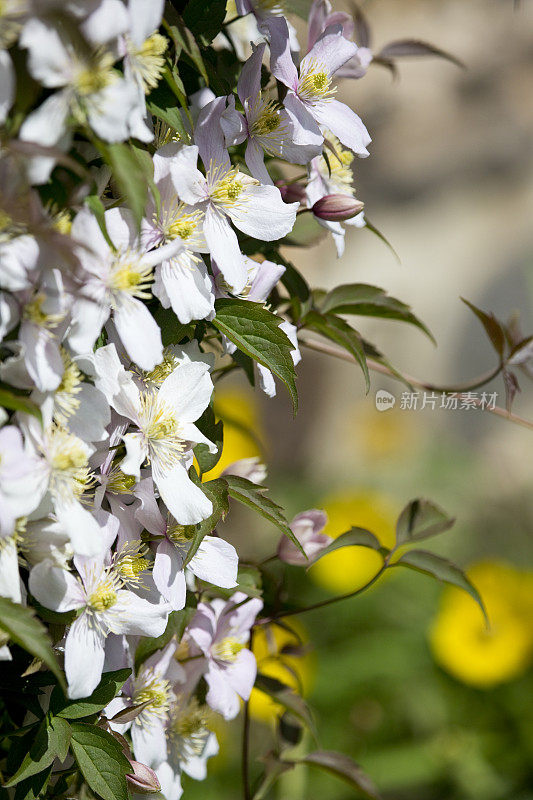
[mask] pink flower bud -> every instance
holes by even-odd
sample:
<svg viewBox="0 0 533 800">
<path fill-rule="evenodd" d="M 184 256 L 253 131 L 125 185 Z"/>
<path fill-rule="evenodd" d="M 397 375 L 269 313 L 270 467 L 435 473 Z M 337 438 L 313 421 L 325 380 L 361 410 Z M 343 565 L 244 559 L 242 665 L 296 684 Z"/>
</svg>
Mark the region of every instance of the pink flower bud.
<svg viewBox="0 0 533 800">
<path fill-rule="evenodd" d="M 279 543 L 277 555 L 280 560 L 295 566 L 309 566 L 319 553 L 334 540 L 322 532 L 327 523 L 327 516 L 325 512 L 313 509 L 299 514 L 292 520 L 290 527 L 305 552 L 305 556 L 287 537 L 282 536 Z"/>
<path fill-rule="evenodd" d="M 303 203 L 305 197 L 305 187 L 299 183 L 285 184 L 281 181 L 277 181 L 276 185 L 280 190 L 282 198 L 286 203 L 297 202 Z"/>
<path fill-rule="evenodd" d="M 156 793 L 161 791 L 161 785 L 155 772 L 146 765 L 128 758 L 133 770 L 132 774 L 127 774 L 126 778 L 133 792 L 144 794 Z"/>
<path fill-rule="evenodd" d="M 316 201 L 312 208 L 313 212 L 318 218 L 329 221 L 342 221 L 350 219 L 359 214 L 364 209 L 364 203 L 361 202 L 349 195 L 337 194 L 329 194 Z"/>
</svg>

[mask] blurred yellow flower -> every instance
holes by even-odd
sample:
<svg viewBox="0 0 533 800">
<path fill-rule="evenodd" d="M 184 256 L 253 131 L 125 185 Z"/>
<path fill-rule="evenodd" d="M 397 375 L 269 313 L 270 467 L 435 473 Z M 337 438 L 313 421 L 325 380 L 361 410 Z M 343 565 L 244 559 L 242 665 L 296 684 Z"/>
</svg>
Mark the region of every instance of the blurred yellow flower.
<svg viewBox="0 0 533 800">
<path fill-rule="evenodd" d="M 369 491 L 364 493 L 343 493 L 332 495 L 318 505 L 326 511 L 329 520 L 324 533 L 334 538 L 347 531 L 353 526 L 365 528 L 373 532 L 384 546 L 392 547 L 395 540 L 395 520 L 397 515 L 390 499 L 376 492 Z M 382 564 L 381 555 L 367 548 L 359 547 L 341 548 L 319 560 L 310 570 L 310 574 L 317 583 L 336 593 L 346 593 L 361 587 L 372 577 Z"/>
<path fill-rule="evenodd" d="M 305 630 L 301 624 L 292 620 L 290 624 L 294 634 L 276 625 L 270 625 L 256 629 L 254 636 L 252 649 L 257 659 L 258 672 L 278 680 L 294 689 L 300 694 L 304 694 L 309 690 L 311 682 L 313 662 L 312 655 L 308 653 L 294 654 L 291 650 L 304 647 L 307 639 Z M 283 708 L 266 694 L 257 689 L 253 689 L 250 699 L 250 712 L 253 717 L 264 722 L 274 721 Z"/>
<path fill-rule="evenodd" d="M 443 594 L 441 607 L 429 633 L 430 643 L 434 656 L 441 666 L 462 682 L 480 688 L 488 688 L 516 678 L 526 670 L 533 660 L 533 573 L 520 571 L 509 565 L 499 562 L 482 562 L 471 568 L 467 574 L 479 591 L 485 603 L 490 621 L 490 630 L 486 627 L 479 608 L 469 595 L 454 588 L 447 588 Z"/>
<path fill-rule="evenodd" d="M 395 457 L 403 457 L 407 448 L 412 451 L 414 444 L 419 440 L 420 429 L 413 425 L 411 417 L 400 410 L 398 405 L 394 408 L 383 412 L 377 411 L 373 404 L 365 400 L 354 405 L 348 420 L 348 428 L 352 439 L 365 462 L 369 460 L 374 462 Z"/>
<path fill-rule="evenodd" d="M 217 391 L 214 409 L 216 417 L 222 419 L 224 423 L 224 440 L 222 456 L 214 469 L 205 474 L 205 479 L 211 480 L 217 477 L 231 464 L 241 459 L 262 456 L 260 441 L 262 432 L 257 405 L 254 396 L 250 393 L 244 390 L 236 388 L 228 388 Z"/>
</svg>

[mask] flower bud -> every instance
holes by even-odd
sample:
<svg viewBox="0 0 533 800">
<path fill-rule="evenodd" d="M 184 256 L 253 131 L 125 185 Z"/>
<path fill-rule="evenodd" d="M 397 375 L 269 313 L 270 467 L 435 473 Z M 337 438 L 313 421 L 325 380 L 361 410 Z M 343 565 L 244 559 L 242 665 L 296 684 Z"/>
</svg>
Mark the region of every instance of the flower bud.
<svg viewBox="0 0 533 800">
<path fill-rule="evenodd" d="M 327 515 L 322 511 L 313 509 L 299 514 L 291 521 L 290 528 L 302 547 L 305 555 L 285 536 L 281 537 L 278 547 L 277 555 L 280 560 L 295 566 L 309 566 L 322 550 L 332 543 L 333 539 L 322 532 L 327 523 Z"/>
<path fill-rule="evenodd" d="M 295 183 L 289 184 L 285 184 L 281 181 L 277 181 L 276 185 L 279 189 L 283 200 L 287 203 L 296 202 L 302 203 L 305 198 L 305 187 L 301 184 Z"/>
<path fill-rule="evenodd" d="M 134 771 L 130 774 L 126 774 L 126 778 L 131 788 L 131 791 L 142 794 L 156 793 L 161 791 L 161 786 L 156 774 L 151 768 L 143 764 L 132 759 L 128 759 Z"/>
<path fill-rule="evenodd" d="M 342 221 L 350 219 L 359 214 L 364 209 L 364 203 L 361 202 L 349 195 L 337 194 L 330 194 L 323 197 L 316 201 L 312 208 L 314 215 L 323 220 L 332 221 Z"/>
</svg>

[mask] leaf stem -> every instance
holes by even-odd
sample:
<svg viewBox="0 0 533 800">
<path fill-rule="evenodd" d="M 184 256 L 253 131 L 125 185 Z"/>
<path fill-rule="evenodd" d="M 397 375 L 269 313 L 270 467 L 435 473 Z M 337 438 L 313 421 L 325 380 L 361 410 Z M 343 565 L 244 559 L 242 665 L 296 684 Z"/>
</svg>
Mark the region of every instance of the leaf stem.
<svg viewBox="0 0 533 800">
<path fill-rule="evenodd" d="M 460 395 L 484 385 L 498 375 L 502 368 L 499 364 L 497 368 L 480 376 L 470 383 L 457 387 L 440 387 L 402 372 L 403 379 L 410 384 L 426 390 L 444 394 L 451 393 Z M 350 354 L 334 346 L 315 340 L 299 338 L 300 345 L 315 351 L 330 355 L 350 363 L 357 363 Z M 487 411 L 520 426 L 533 430 L 533 421 L 527 419 L 512 413 L 498 406 L 483 405 L 479 400 L 470 398 L 471 402 L 482 410 Z M 394 372 L 387 367 L 370 359 L 366 359 L 370 370 L 398 379 Z"/>
</svg>

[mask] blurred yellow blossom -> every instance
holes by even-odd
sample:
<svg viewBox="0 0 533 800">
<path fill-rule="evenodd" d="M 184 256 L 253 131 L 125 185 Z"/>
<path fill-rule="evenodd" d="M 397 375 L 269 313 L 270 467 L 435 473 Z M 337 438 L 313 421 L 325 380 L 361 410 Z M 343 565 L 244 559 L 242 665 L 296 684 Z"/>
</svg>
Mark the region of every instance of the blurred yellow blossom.
<svg viewBox="0 0 533 800">
<path fill-rule="evenodd" d="M 304 627 L 300 623 L 293 620 L 290 625 L 294 633 L 275 625 L 257 628 L 254 636 L 252 649 L 256 657 L 258 672 L 278 680 L 294 689 L 300 694 L 305 694 L 310 688 L 313 664 L 312 655 L 304 651 L 307 638 Z M 253 717 L 264 722 L 273 721 L 283 708 L 266 694 L 257 689 L 253 689 L 250 699 L 250 712 Z"/>
<path fill-rule="evenodd" d="M 467 574 L 479 591 L 485 603 L 490 621 L 490 629 L 486 627 L 478 606 L 466 593 L 454 588 L 447 588 L 443 594 L 441 607 L 430 631 L 430 643 L 435 658 L 444 669 L 463 682 L 481 688 L 487 688 L 514 679 L 524 672 L 533 661 L 533 573 L 521 571 L 503 562 L 482 562 L 472 567 Z"/>
<path fill-rule="evenodd" d="M 222 419 L 224 423 L 224 441 L 222 455 L 216 467 L 205 475 L 206 479 L 211 480 L 217 477 L 231 464 L 242 459 L 262 456 L 262 450 L 260 445 L 261 427 L 257 405 L 255 398 L 251 393 L 241 389 L 233 388 L 220 389 L 216 395 L 215 410 L 216 417 Z"/>
<path fill-rule="evenodd" d="M 373 532 L 384 546 L 393 547 L 395 539 L 395 521 L 397 514 L 390 498 L 369 490 L 368 492 L 345 492 L 329 496 L 319 504 L 328 514 L 328 522 L 323 533 L 335 538 L 347 531 L 353 526 L 365 528 Z M 317 583 L 336 593 L 343 593 L 355 590 L 365 584 L 381 566 L 382 560 L 379 554 L 367 548 L 359 547 L 350 547 L 337 550 L 318 561 L 310 570 L 310 574 Z"/>
</svg>

